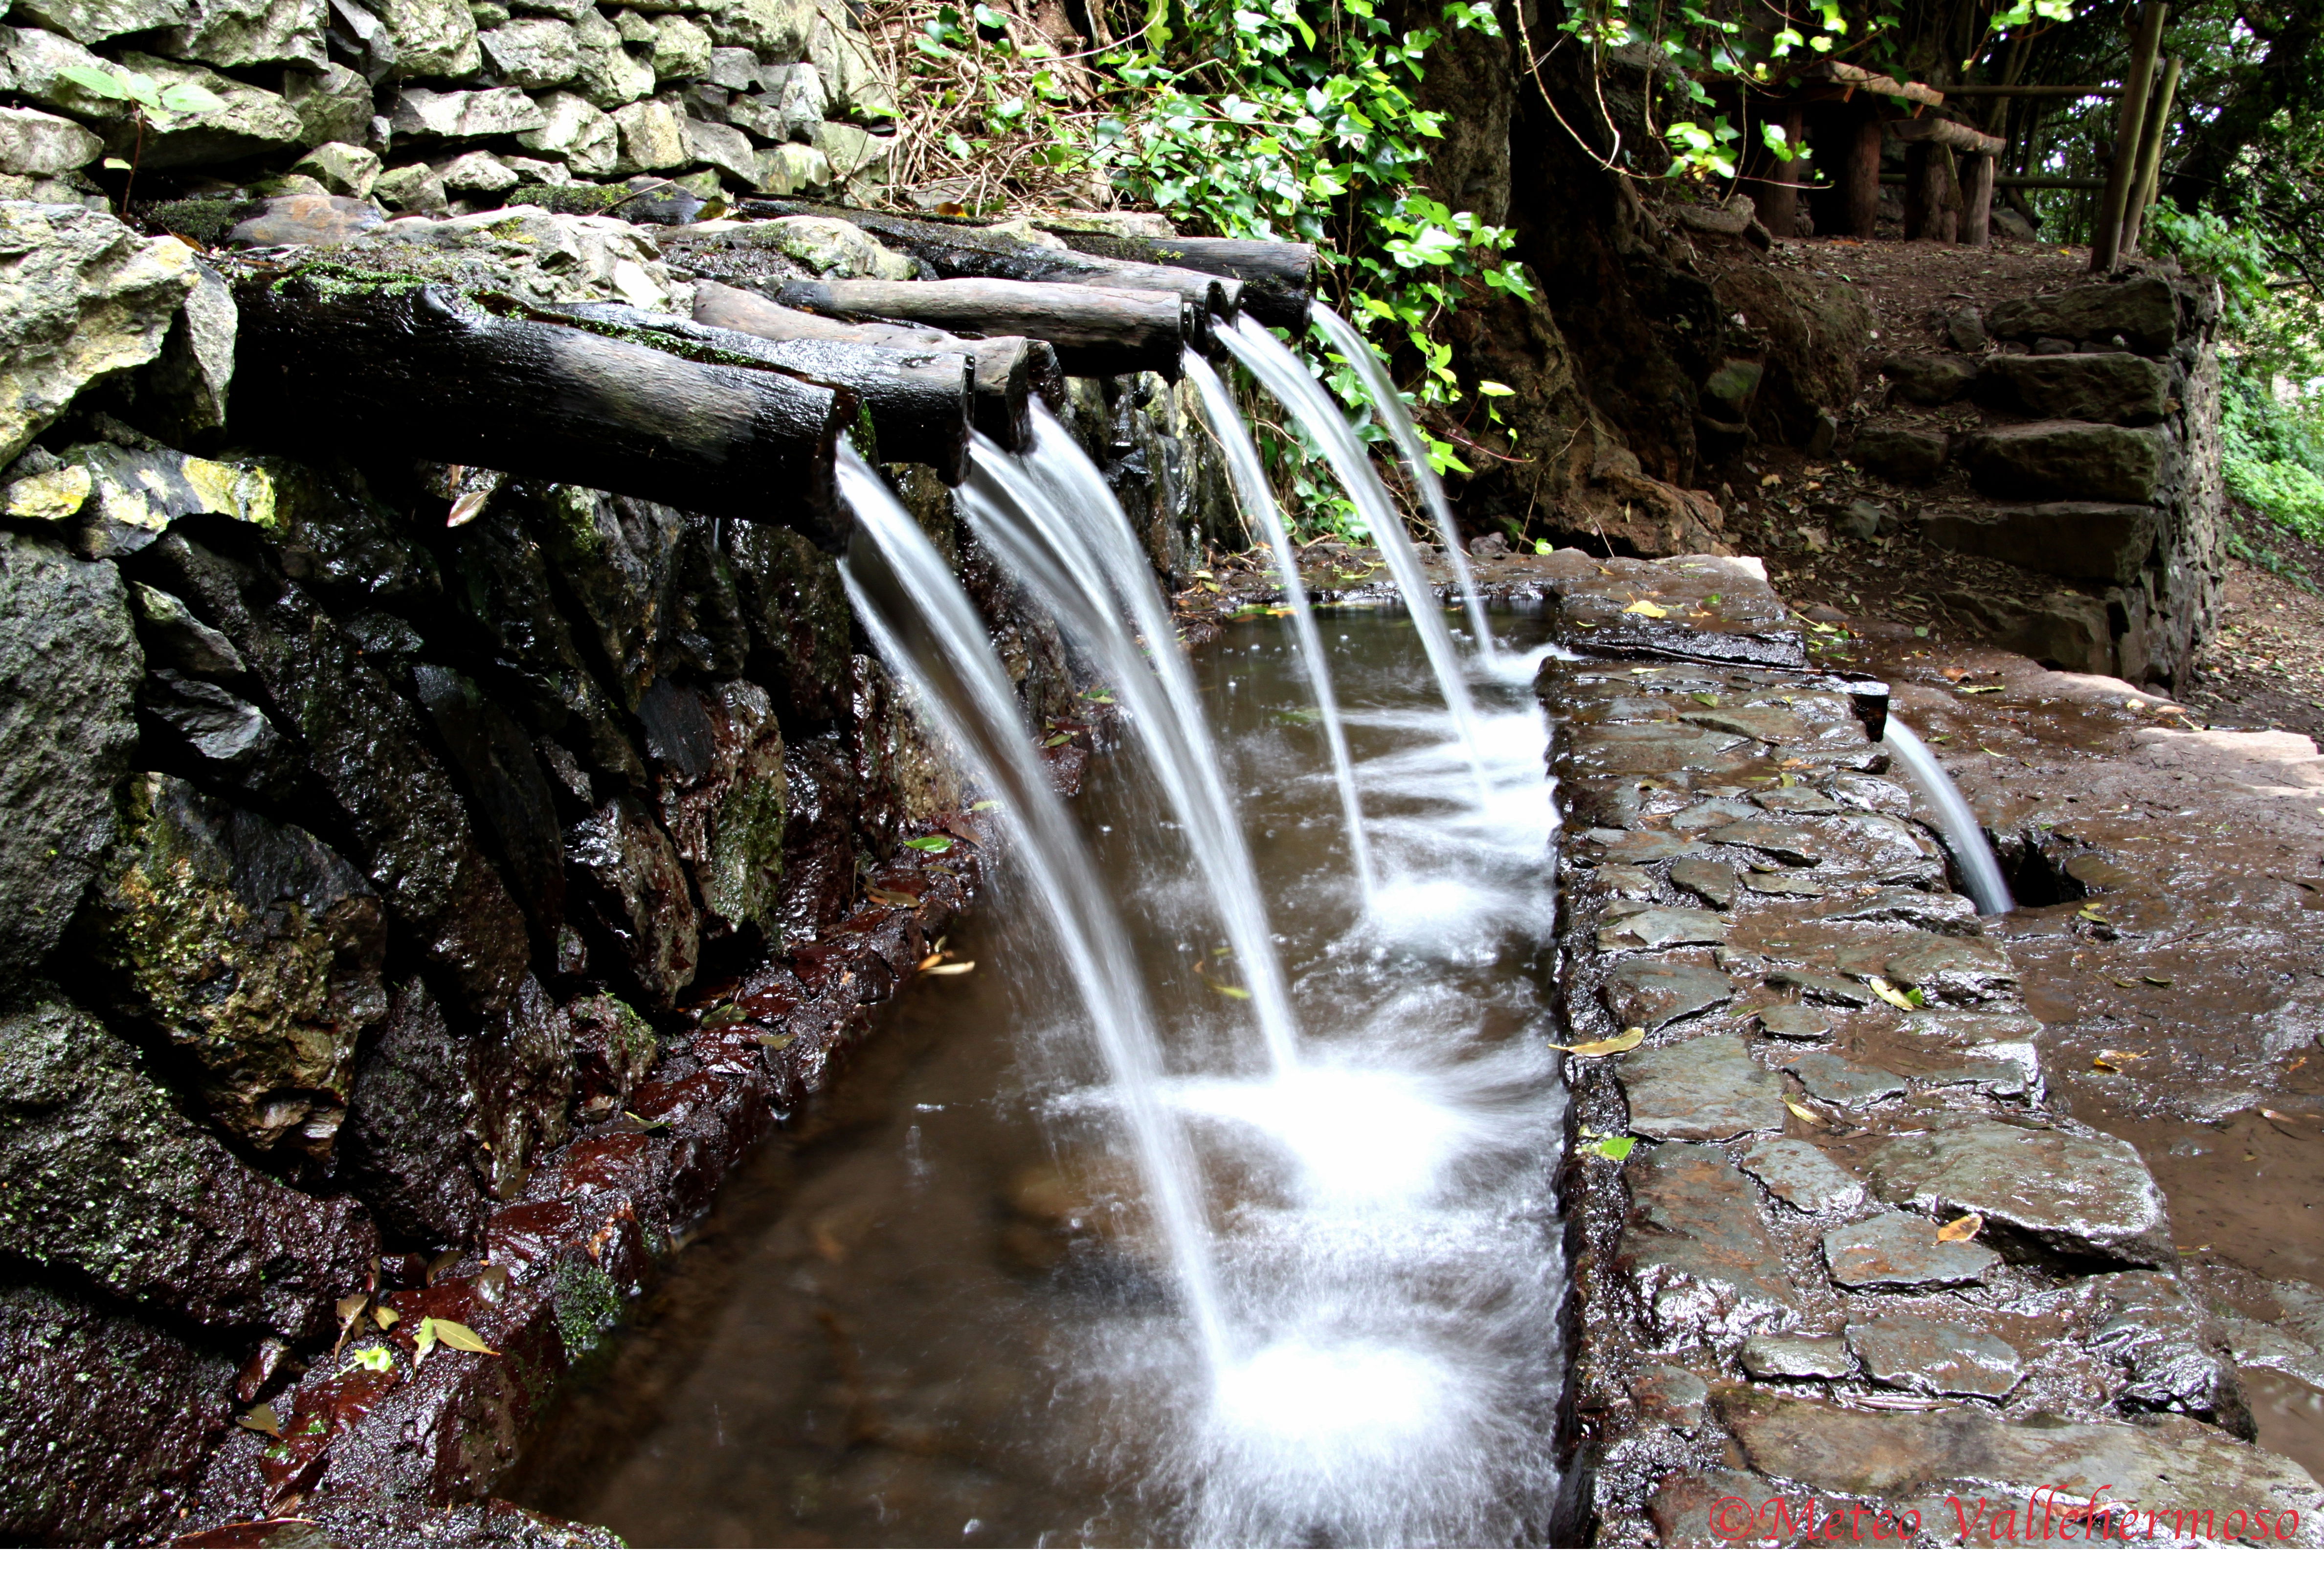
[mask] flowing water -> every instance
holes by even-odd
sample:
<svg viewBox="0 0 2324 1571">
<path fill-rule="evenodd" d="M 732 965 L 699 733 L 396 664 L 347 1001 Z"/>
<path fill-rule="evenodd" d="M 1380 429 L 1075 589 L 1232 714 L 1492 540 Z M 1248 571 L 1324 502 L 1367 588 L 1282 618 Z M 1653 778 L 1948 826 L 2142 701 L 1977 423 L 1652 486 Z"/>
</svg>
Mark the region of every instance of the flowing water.
<svg viewBox="0 0 2324 1571">
<path fill-rule="evenodd" d="M 1339 407 L 1286 345 L 1253 319 L 1214 323 L 1217 338 L 1292 416 L 1333 469 L 1389 567 L 1414 620 L 1456 735 L 1469 758 L 1479 803 L 1489 798 L 1485 763 L 1477 736 L 1473 703 L 1450 631 L 1434 613 L 1437 596 L 1388 494 Z M 1480 659 L 1492 654 L 1487 640 L 1477 650 Z"/>
<path fill-rule="evenodd" d="M 1256 446 L 1224 381 L 1205 358 L 1190 348 L 1183 356 L 1183 371 L 1197 390 L 1210 427 L 1221 448 L 1249 530 L 1266 541 L 1276 563 L 1286 602 L 1293 615 L 1293 634 L 1330 754 L 1347 833 L 1347 853 L 1368 910 L 1378 890 L 1360 803 L 1329 662 L 1302 575 L 1301 565 Z"/>
<path fill-rule="evenodd" d="M 1227 791 L 1183 648 L 1149 564 L 1116 499 L 1078 445 L 1036 400 L 1032 446 L 1021 462 L 980 434 L 974 439 L 973 474 L 958 493 L 978 537 L 1055 617 L 1079 648 L 1104 671 L 1125 706 L 1131 736 L 1149 759 L 1219 912 L 1232 953 L 1222 960 L 1220 987 L 1239 988 L 1251 1000 L 1268 1061 L 1279 1071 L 1297 1065 L 1298 1039 L 1258 883 L 1231 797 Z"/>
<path fill-rule="evenodd" d="M 1538 1541 L 1554 1484 L 1549 1445 L 1563 1364 L 1555 1328 L 1563 1271 L 1553 1196 L 1563 1106 L 1547 1033 L 1551 809 L 1540 716 L 1522 682 L 1486 683 L 1473 730 L 1489 795 L 1478 804 L 1471 755 L 1437 699 L 1431 664 L 1403 614 L 1327 611 L 1315 622 L 1340 681 L 1382 889 L 1369 905 L 1350 869 L 1329 748 L 1311 720 L 1309 681 L 1283 620 L 1231 623 L 1188 665 L 1250 846 L 1305 1043 L 1296 1066 L 1254 1074 L 1249 1015 L 1208 985 L 1220 932 L 1208 894 L 1133 747 L 1101 755 L 1074 804 L 1047 795 L 1005 719 L 980 629 L 914 624 L 959 615 L 936 553 L 866 495 L 867 534 L 896 565 L 851 564 L 858 600 L 884 650 L 922 691 L 1006 805 L 995 891 L 954 938 L 978 969 L 914 988 L 833 1091 L 753 1157 L 601 1377 L 563 1409 L 516 1488 L 527 1503 L 609 1524 L 637 1545 L 1514 1544 Z M 1206 1337 L 1139 1152 L 1192 1152 L 1200 1190 L 1190 1198 L 1219 1326 Z M 851 501 L 877 478 L 849 466 Z"/>
<path fill-rule="evenodd" d="M 1936 817 L 1940 831 L 1951 850 L 1967 891 L 1979 914 L 1998 914 L 2015 910 L 2015 904 L 1981 826 L 1947 770 L 1917 734 L 1892 714 L 1887 720 L 1884 738 L 1894 756 L 1914 780 Z"/>
<path fill-rule="evenodd" d="M 1449 552 L 1472 633 L 1480 649 L 1492 648 L 1485 607 L 1440 478 L 1429 462 L 1428 451 L 1386 368 L 1360 332 L 1331 308 L 1318 302 L 1311 308 L 1311 317 L 1359 375 L 1381 424 L 1395 442 L 1416 492 L 1421 495 L 1442 543 Z"/>
</svg>

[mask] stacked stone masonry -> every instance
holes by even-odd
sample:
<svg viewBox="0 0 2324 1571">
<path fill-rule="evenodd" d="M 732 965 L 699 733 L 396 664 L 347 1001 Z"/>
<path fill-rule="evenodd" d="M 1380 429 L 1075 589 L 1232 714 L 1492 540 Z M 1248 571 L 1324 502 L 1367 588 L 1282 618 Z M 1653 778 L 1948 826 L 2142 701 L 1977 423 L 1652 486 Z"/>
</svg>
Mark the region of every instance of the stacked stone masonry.
<svg viewBox="0 0 2324 1571">
<path fill-rule="evenodd" d="M 1919 532 L 1932 543 L 2058 576 L 2070 583 L 2033 605 L 1987 603 L 1959 589 L 1941 593 L 1996 644 L 2054 666 L 2173 688 L 2189 675 L 2193 650 L 2211 634 L 2225 559 L 2220 485 L 2217 282 L 2157 268 L 2123 279 L 1950 314 L 1945 330 L 1954 353 L 1900 354 L 1886 359 L 1886 409 L 1858 428 L 1849 457 L 1879 478 L 1928 490 L 1916 512 Z"/>
<path fill-rule="evenodd" d="M 2224 1341 L 2180 1279 L 2163 1196 L 2133 1148 L 2048 1110 L 2031 1017 L 2004 952 L 1949 877 L 1947 857 L 1880 745 L 1882 690 L 1812 667 L 1793 620 L 1744 559 L 1607 564 L 1561 552 L 1547 588 L 1553 632 L 1577 657 L 1547 662 L 1539 678 L 1562 799 L 1560 970 L 1575 1136 L 1567 1187 L 1575 1288 L 1573 1536 L 1600 1545 L 2062 1543 L 2080 1538 L 2096 1492 L 2100 1536 L 2204 1538 L 2203 1519 L 2248 1540 L 2316 1543 L 2324 1491 L 2292 1463 L 2258 1448 Z"/>
</svg>

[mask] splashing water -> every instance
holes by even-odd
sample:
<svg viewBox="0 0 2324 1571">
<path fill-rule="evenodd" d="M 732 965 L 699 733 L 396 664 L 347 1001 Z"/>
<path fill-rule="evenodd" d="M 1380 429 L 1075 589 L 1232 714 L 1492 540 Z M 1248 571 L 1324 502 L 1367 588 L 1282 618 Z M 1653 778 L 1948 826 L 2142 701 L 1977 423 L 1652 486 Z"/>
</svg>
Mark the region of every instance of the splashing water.
<svg viewBox="0 0 2324 1571">
<path fill-rule="evenodd" d="M 1391 501 L 1340 409 L 1286 345 L 1252 320 L 1217 323 L 1217 337 L 1286 409 L 1323 454 L 1384 556 L 1406 601 L 1470 765 L 1480 804 L 1489 797 L 1483 756 L 1476 736 L 1475 711 L 1450 636 L 1438 611 L 1439 602 Z"/>
<path fill-rule="evenodd" d="M 979 535 L 1016 577 L 1027 583 L 1103 666 L 1123 696 L 1133 736 L 1144 747 L 1187 835 L 1230 941 L 1273 1067 L 1281 1071 L 1299 1062 L 1298 1039 L 1265 905 L 1177 633 L 1143 552 L 1111 490 L 1056 418 L 1035 400 L 1032 448 L 1021 462 L 979 434 L 970 478 L 958 492 Z"/>
<path fill-rule="evenodd" d="M 2014 899 L 1978 822 L 1947 770 L 1919 736 L 1892 714 L 1886 721 L 1884 739 L 1929 803 L 1978 911 L 1985 914 L 2004 914 L 2015 909 Z"/>
<path fill-rule="evenodd" d="M 861 525 L 841 572 L 851 602 L 890 664 L 905 676 L 953 743 L 981 767 L 1011 818 L 1025 829 L 1014 848 L 1052 928 L 1111 1075 L 1115 1096 L 1204 1364 L 1223 1368 L 1229 1349 L 1194 1163 L 1180 1126 L 1159 1103 L 1160 1043 L 1130 945 L 1089 854 L 1027 736 L 1014 693 L 974 610 L 948 565 L 873 469 L 842 438 L 837 461 L 839 489 Z"/>
<path fill-rule="evenodd" d="M 1311 317 L 1359 374 L 1377 415 L 1398 447 L 1406 470 L 1422 498 L 1452 562 L 1480 657 L 1489 657 L 1494 648 L 1484 605 L 1441 481 L 1406 406 L 1371 346 L 1351 324 L 1328 307 L 1317 301 L 1311 308 Z"/>
<path fill-rule="evenodd" d="M 1303 580 L 1299 562 L 1253 440 L 1225 383 L 1208 361 L 1190 348 L 1183 356 L 1184 373 L 1194 382 L 1227 464 L 1247 524 L 1264 537 L 1277 563 L 1286 601 L 1292 611 L 1296 645 L 1325 736 L 1346 825 L 1350 857 L 1367 910 L 1374 905 L 1377 883 L 1346 735 L 1316 617 Z"/>
</svg>

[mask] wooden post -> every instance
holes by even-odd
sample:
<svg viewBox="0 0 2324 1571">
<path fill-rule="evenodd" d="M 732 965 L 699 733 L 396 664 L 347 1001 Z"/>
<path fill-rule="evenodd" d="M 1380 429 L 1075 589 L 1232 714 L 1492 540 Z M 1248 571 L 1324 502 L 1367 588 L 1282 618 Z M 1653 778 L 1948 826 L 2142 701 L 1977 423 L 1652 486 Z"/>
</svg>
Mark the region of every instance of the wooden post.
<svg viewBox="0 0 2324 1571">
<path fill-rule="evenodd" d="M 2098 273 L 2111 272 L 2119 262 L 2124 216 L 2131 193 L 2137 147 L 2143 133 L 2162 32 L 2169 9 L 2161 0 L 2146 0 L 2134 41 L 2130 66 L 2125 78 L 2121 114 L 2105 192 L 2093 224 L 2090 271 Z"/>
<path fill-rule="evenodd" d="M 1958 243 L 1961 216 L 1955 150 L 1941 142 L 1932 148 L 1930 155 L 1931 195 L 1929 238 L 1946 244 Z"/>
<path fill-rule="evenodd" d="M 1964 183 L 1960 239 L 1962 245 L 1987 246 L 1990 241 L 1990 212 L 1996 176 L 1996 159 L 1988 154 L 1969 155 Z"/>
<path fill-rule="evenodd" d="M 2159 179 L 2159 167 L 2183 60 L 2175 58 L 2167 62 L 2157 97 L 2150 109 L 2141 143 L 2136 179 L 2122 226 L 2121 251 L 2125 255 L 2135 253 L 2145 210 L 2154 202 Z"/>
<path fill-rule="evenodd" d="M 1846 206 L 1849 232 L 1860 240 L 1874 239 L 1880 192 L 1880 167 L 1883 135 L 1882 124 L 1868 105 L 1858 125 L 1846 170 Z"/>
<path fill-rule="evenodd" d="M 1796 155 L 1788 162 L 1765 152 L 1768 178 L 1759 182 L 1759 192 L 1756 199 L 1759 219 L 1776 239 L 1790 239 L 1796 235 L 1799 185 L 1805 163 L 1803 141 L 1804 114 L 1798 106 L 1787 106 L 1778 117 L 1770 117 L 1783 129 L 1786 146 Z"/>
</svg>

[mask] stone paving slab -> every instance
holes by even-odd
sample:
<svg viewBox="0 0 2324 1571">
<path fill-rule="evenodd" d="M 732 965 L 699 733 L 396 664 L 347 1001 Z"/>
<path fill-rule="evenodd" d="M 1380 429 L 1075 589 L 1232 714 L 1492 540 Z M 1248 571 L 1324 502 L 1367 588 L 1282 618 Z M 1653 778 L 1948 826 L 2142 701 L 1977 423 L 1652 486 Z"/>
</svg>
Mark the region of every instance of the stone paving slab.
<svg viewBox="0 0 2324 1571">
<path fill-rule="evenodd" d="M 1559 996 L 1567 1041 L 1645 1034 L 1630 1052 L 1565 1061 L 1576 1127 L 1637 1137 L 1628 1161 L 1580 1153 L 1565 1170 L 1574 1259 L 1577 1537 L 1603 1546 L 1875 1541 L 1867 1524 L 1914 1522 L 1882 1542 L 2021 1542 L 2051 1489 L 2179 1511 L 2299 1512 L 2298 1543 L 2315 1543 L 2319 1487 L 2292 1463 L 2253 1447 L 2227 1335 L 2264 1359 L 2273 1346 L 2249 1327 L 2218 1328 L 2181 1283 L 2162 1196 L 2135 1151 L 2051 1110 L 2016 975 L 1969 902 L 1949 886 L 1941 848 L 1878 739 L 1886 701 L 1858 680 L 1806 666 L 1803 632 L 1747 565 L 1584 561 L 1563 565 L 1547 598 L 1554 633 L 1577 658 L 1547 661 L 1536 685 L 1550 718 L 1561 807 Z M 1854 1512 L 1849 1538 L 1790 1522 L 1719 1522 L 1723 1502 L 1781 1497 Z M 1988 1519 L 1955 1524 L 1955 1495 Z"/>
</svg>

